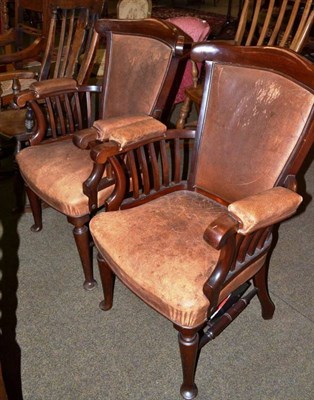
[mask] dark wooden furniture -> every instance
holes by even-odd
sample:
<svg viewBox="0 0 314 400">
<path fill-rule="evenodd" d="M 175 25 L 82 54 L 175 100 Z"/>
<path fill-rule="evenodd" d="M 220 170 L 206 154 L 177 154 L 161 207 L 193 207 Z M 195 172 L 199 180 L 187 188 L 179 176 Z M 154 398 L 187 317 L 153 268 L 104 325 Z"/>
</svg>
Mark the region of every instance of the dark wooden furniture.
<svg viewBox="0 0 314 400">
<path fill-rule="evenodd" d="M 261 45 L 282 47 L 289 48 L 300 53 L 305 45 L 313 24 L 314 14 L 312 0 L 299 1 L 282 1 L 280 9 L 274 0 L 269 1 L 261 0 L 245 0 L 242 9 L 237 29 L 234 40 L 229 43 L 232 44 L 250 46 Z M 183 128 L 190 111 L 193 102 L 196 106 L 197 111 L 199 108 L 203 91 L 202 82 L 197 85 L 186 89 L 186 99 L 181 109 L 177 124 L 177 128 Z"/>
<path fill-rule="evenodd" d="M 194 399 L 198 392 L 194 379 L 198 356 L 202 347 L 221 333 L 246 307 L 256 294 L 260 301 L 264 320 L 272 318 L 275 307 L 268 294 L 267 272 L 273 232 L 279 222 L 294 214 L 303 198 L 296 193 L 297 185 L 295 177 L 314 140 L 314 95 L 313 64 L 289 50 L 279 48 L 219 45 L 205 43 L 194 46 L 191 56 L 195 62 L 205 62 L 205 87 L 197 131 L 185 130 L 168 130 L 163 137 L 147 137 L 121 145 L 119 135 L 100 146 L 92 146 L 92 157 L 97 167 L 109 163 L 116 178 L 114 193 L 106 202 L 107 211 L 117 211 L 100 213 L 90 221 L 90 230 L 99 253 L 98 259 L 104 294 L 101 309 L 108 310 L 112 307 L 114 278 L 118 277 L 124 284 L 147 304 L 172 322 L 178 332 L 183 371 L 182 396 L 186 399 Z M 185 152 L 179 149 L 188 138 L 196 138 L 188 180 L 182 179 Z M 218 317 L 215 313 L 226 298 L 230 304 Z M 129 171 L 133 186 L 130 192 L 125 171 Z M 252 279 L 251 289 L 241 296 Z"/>
<path fill-rule="evenodd" d="M 27 78 L 23 84 L 24 88 L 37 80 L 41 81 L 53 78 L 68 77 L 75 77 L 80 85 L 88 79 L 96 45 L 98 40 L 93 29 L 95 23 L 102 11 L 103 0 L 49 0 L 47 6 L 51 13 L 48 36 L 45 41 L 46 46 L 42 54 L 40 71 L 36 77 L 32 71 L 14 71 L 0 74 L 0 80 L 13 79 L 13 85 L 16 96 L 20 86 L 18 78 Z M 9 109 L 0 112 L 0 144 L 1 158 L 5 158 L 11 152 L 19 152 L 31 136 L 34 122 L 30 110 L 22 109 Z M 13 59 L 17 53 L 12 55 Z M 27 49 L 25 54 L 29 54 Z"/>
<path fill-rule="evenodd" d="M 5 86 L 2 90 L 1 102 L 4 107 L 12 101 L 12 94 L 16 95 L 22 89 L 27 89 L 35 77 L 39 80 L 47 79 L 51 77 L 72 76 L 75 70 L 79 54 L 81 54 L 89 44 L 85 30 L 92 30 L 94 21 L 101 15 L 103 7 L 103 0 L 45 0 L 44 2 L 37 0 L 33 4 L 40 4 L 45 10 L 43 20 L 43 31 L 41 35 L 37 34 L 38 38 L 27 47 L 20 51 L 14 52 L 4 55 L 0 55 L 0 65 L 6 64 L 12 64 L 16 66 L 20 69 L 31 60 L 35 58 L 40 61 L 41 66 L 37 76 L 32 71 L 28 69 L 21 71 L 12 70 L 6 74 L 0 74 L 0 84 L 5 82 Z M 19 31 L 11 30 L 10 39 L 19 42 L 16 37 L 21 36 Z M 19 15 L 23 10 L 16 9 L 16 14 Z M 19 24 L 20 29 L 25 25 Z M 36 29 L 30 28 L 31 32 Z M 67 68 L 68 63 L 72 64 Z"/>
<path fill-rule="evenodd" d="M 91 289 L 95 286 L 92 265 L 92 250 L 88 226 L 91 216 L 104 205 L 104 200 L 112 191 L 113 175 L 102 165 L 93 170 L 94 163 L 87 146 L 90 139 L 101 141 L 101 136 L 94 136 L 96 129 L 86 129 L 82 131 L 81 149 L 72 144 L 72 135 L 76 131 L 91 127 L 95 119 L 100 118 L 110 127 L 120 127 L 126 136 L 132 134 L 137 128 L 144 131 L 154 126 L 157 130 L 165 130 L 165 126 L 157 120 L 166 120 L 172 103 L 172 88 L 178 71 L 182 74 L 191 45 L 189 37 L 171 24 L 151 19 L 141 21 L 113 20 L 99 20 L 96 24 L 96 31 L 106 39 L 106 49 L 105 70 L 102 88 L 91 86 L 78 86 L 76 81 L 70 79 L 54 80 L 34 84 L 30 93 L 19 97 L 18 102 L 23 107 L 27 100 L 35 115 L 37 122 L 34 134 L 30 139 L 30 146 L 17 154 L 17 161 L 22 175 L 27 185 L 27 192 L 35 220 L 34 231 L 42 230 L 40 199 L 67 216 L 69 222 L 74 225 L 74 235 L 83 266 L 85 278 L 84 288 Z M 101 179 L 95 192 L 90 192 L 88 182 L 83 188 L 83 182 L 91 175 L 90 180 Z M 90 92 L 100 93 L 100 108 L 92 107 Z M 49 113 L 48 121 L 38 102 L 45 103 Z M 51 138 L 43 144 L 49 122 Z M 96 109 L 96 116 L 91 112 Z"/>
<path fill-rule="evenodd" d="M 8 399 L 7 395 L 6 390 L 3 379 L 2 372 L 1 363 L 0 366 L 0 400 L 8 400 Z"/>
</svg>

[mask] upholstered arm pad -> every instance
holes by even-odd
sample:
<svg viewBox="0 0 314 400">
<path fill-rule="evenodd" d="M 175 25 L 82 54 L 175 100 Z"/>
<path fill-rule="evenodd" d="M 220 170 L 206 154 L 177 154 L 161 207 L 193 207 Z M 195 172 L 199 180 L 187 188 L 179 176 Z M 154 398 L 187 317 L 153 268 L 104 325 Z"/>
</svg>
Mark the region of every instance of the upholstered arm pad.
<svg viewBox="0 0 314 400">
<path fill-rule="evenodd" d="M 238 232 L 242 234 L 247 234 L 262 228 L 281 221 L 294 214 L 302 201 L 302 197 L 296 193 L 288 189 L 281 187 L 276 187 L 261 193 L 257 194 L 232 203 L 228 206 L 228 210 L 231 215 L 239 221 L 239 227 Z"/>
<path fill-rule="evenodd" d="M 55 78 L 57 79 L 52 79 L 44 81 L 39 82 L 35 82 L 30 85 L 30 89 L 34 94 L 36 98 L 40 98 L 58 94 L 67 91 L 73 92 L 77 90 L 77 83 L 75 79 L 69 78 Z"/>
<path fill-rule="evenodd" d="M 107 120 L 98 120 L 94 122 L 93 126 L 97 131 L 97 140 L 104 141 L 111 140 L 119 143 L 121 150 L 126 146 L 141 140 L 155 138 L 163 138 L 167 129 L 166 126 L 159 121 L 150 116 L 144 115 L 130 115 L 120 117 L 105 119 Z"/>
</svg>

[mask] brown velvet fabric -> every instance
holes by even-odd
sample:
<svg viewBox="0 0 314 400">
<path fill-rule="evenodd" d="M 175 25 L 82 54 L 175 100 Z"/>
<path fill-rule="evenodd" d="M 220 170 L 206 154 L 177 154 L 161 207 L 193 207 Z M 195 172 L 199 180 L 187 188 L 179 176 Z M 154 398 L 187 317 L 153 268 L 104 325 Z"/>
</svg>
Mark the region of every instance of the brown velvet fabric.
<svg viewBox="0 0 314 400">
<path fill-rule="evenodd" d="M 199 156 L 196 178 L 196 185 L 208 191 L 229 202 L 235 201 L 257 193 L 262 192 L 273 187 L 282 169 L 285 165 L 300 136 L 304 123 L 308 118 L 313 105 L 313 95 L 303 88 L 270 71 L 263 71 L 252 68 L 238 67 L 234 65 L 216 65 L 213 69 L 213 78 L 214 82 L 209 89 L 211 94 L 209 101 L 204 107 L 204 111 L 207 117 L 202 128 L 201 147 L 201 152 Z"/>
<path fill-rule="evenodd" d="M 219 252 L 207 244 L 203 239 L 204 230 L 210 222 L 226 211 L 224 207 L 197 193 L 184 191 L 169 194 L 144 205 L 129 210 L 106 213 L 102 213 L 91 220 L 90 229 L 95 241 L 96 246 L 105 257 L 112 261 L 113 269 L 117 276 L 132 290 L 147 303 L 170 320 L 179 325 L 191 327 L 196 326 L 205 321 L 209 303 L 202 290 L 204 284 L 216 265 L 219 256 Z"/>
<path fill-rule="evenodd" d="M 281 221 L 294 214 L 302 201 L 302 197 L 296 193 L 288 189 L 281 187 L 276 187 L 266 191 L 235 202 L 228 206 L 228 211 L 232 213 L 240 222 L 240 226 L 239 233 L 246 234 Z"/>
<path fill-rule="evenodd" d="M 77 87 L 77 81 L 71 78 L 55 78 L 57 79 L 52 79 L 33 83 L 30 87 L 31 90 L 34 91 L 37 97 L 44 97 L 45 95 L 49 95 L 52 91 L 57 92 L 61 92 L 67 90 L 69 90 L 74 91 Z"/>
<path fill-rule="evenodd" d="M 83 192 L 83 183 L 88 177 L 92 170 L 93 163 L 91 159 L 89 150 L 82 150 L 76 147 L 70 139 L 62 141 L 36 146 L 31 146 L 22 150 L 16 157 L 18 163 L 22 174 L 25 181 L 34 192 L 47 203 L 56 209 L 68 216 L 78 217 L 89 214 L 88 203 L 88 198 Z M 112 188 L 101 190 L 98 199 L 100 205 L 108 195 L 110 195 Z"/>
<path fill-rule="evenodd" d="M 105 73 L 104 78 L 108 82 L 104 102 L 102 108 L 103 111 L 102 118 L 106 119 L 112 117 L 124 115 L 144 114 L 148 115 L 152 112 L 156 98 L 160 90 L 165 77 L 172 53 L 170 48 L 165 44 L 154 39 L 140 36 L 132 36 L 117 34 L 113 34 L 110 63 Z"/>
<path fill-rule="evenodd" d="M 0 113 L 0 131 L 2 136 L 6 136 L 8 139 L 15 136 L 15 135 L 24 133 L 26 131 L 25 124 L 25 116 L 26 110 L 22 109 L 20 110 L 8 110 Z"/>
<path fill-rule="evenodd" d="M 149 116 L 143 115 L 133 115 L 130 116 L 111 118 L 104 120 L 98 120 L 94 122 L 93 127 L 98 131 L 98 139 L 103 141 L 106 140 L 113 140 L 120 144 L 121 149 L 127 145 L 142 139 L 157 138 L 164 136 L 167 127 L 159 121 Z"/>
</svg>

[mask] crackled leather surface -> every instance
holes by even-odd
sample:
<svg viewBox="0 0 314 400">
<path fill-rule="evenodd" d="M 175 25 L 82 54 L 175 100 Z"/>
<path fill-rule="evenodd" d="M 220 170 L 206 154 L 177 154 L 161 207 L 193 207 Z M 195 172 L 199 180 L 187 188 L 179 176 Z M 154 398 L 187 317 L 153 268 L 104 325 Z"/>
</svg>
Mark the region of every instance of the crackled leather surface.
<svg viewBox="0 0 314 400">
<path fill-rule="evenodd" d="M 207 117 L 204 127 L 201 140 L 202 151 L 199 156 L 198 172 L 196 178 L 196 185 L 230 202 L 264 191 L 273 187 L 296 144 L 313 105 L 313 95 L 301 87 L 272 72 L 229 65 L 216 65 L 213 72 L 214 76 L 214 83 L 210 89 L 211 95 L 206 108 Z"/>
<path fill-rule="evenodd" d="M 156 137 L 162 137 L 166 131 L 167 127 L 159 121 L 149 116 L 143 115 L 132 115 L 130 116 L 111 118 L 104 120 L 98 120 L 94 122 L 93 126 L 98 131 L 98 140 L 113 140 L 119 143 L 122 149 L 127 145 L 142 139 L 146 139 Z"/>
<path fill-rule="evenodd" d="M 71 140 L 68 140 L 39 146 L 31 146 L 22 150 L 16 157 L 18 163 L 24 179 L 31 189 L 42 199 L 48 204 L 65 214 L 69 216 L 77 217 L 89 214 L 88 203 L 88 198 L 83 192 L 83 183 L 91 173 L 93 164 L 90 158 L 89 151 L 79 149 L 73 144 Z M 99 205 L 110 194 L 112 188 L 102 190 L 99 194 Z"/>
<path fill-rule="evenodd" d="M 210 275 L 218 260 L 219 252 L 207 245 L 203 238 L 203 233 L 208 224 L 224 212 L 225 208 L 204 197 L 193 192 L 183 191 L 170 194 L 139 207 L 128 210 L 106 213 L 97 216 L 91 221 L 90 228 L 96 245 L 102 254 L 113 260 L 116 265 L 114 271 L 128 287 L 154 308 L 172 321 L 183 326 L 196 326 L 205 320 L 209 303 L 202 290 L 204 283 Z"/>
<path fill-rule="evenodd" d="M 103 107 L 104 113 L 101 118 L 117 117 L 115 116 L 138 114 L 142 113 L 148 115 L 152 112 L 156 99 L 157 95 L 160 91 L 172 54 L 171 49 L 165 44 L 154 39 L 138 36 L 133 36 L 113 34 L 111 54 L 109 69 L 104 76 L 111 76 L 106 89 Z M 132 79 L 129 79 L 131 69 L 132 71 Z"/>
</svg>

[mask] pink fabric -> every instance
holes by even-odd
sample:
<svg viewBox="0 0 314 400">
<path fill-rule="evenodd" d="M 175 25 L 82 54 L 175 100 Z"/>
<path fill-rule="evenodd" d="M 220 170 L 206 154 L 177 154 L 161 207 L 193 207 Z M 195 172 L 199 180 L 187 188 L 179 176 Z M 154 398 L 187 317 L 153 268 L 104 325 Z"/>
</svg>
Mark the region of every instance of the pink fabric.
<svg viewBox="0 0 314 400">
<path fill-rule="evenodd" d="M 210 27 L 207 22 L 198 18 L 194 17 L 173 17 L 166 20 L 170 22 L 174 25 L 178 27 L 192 38 L 194 42 L 197 42 L 205 40 L 211 31 Z M 188 61 L 182 80 L 182 81 L 175 99 L 174 104 L 184 101 L 185 97 L 185 89 L 188 87 L 193 86 L 192 73 L 192 66 L 190 61 Z M 199 71 L 202 64 L 198 64 Z"/>
</svg>

